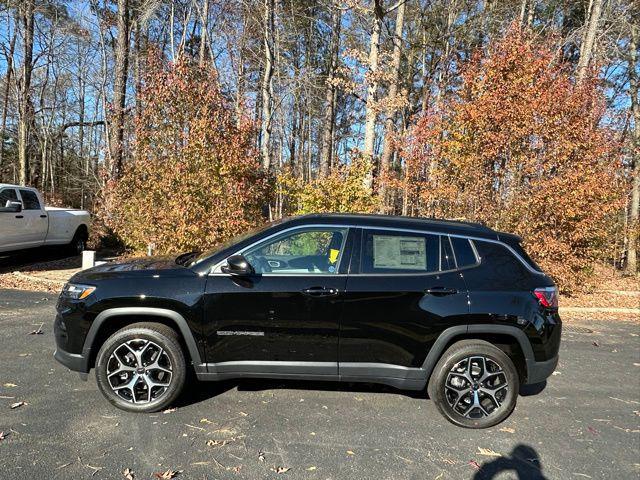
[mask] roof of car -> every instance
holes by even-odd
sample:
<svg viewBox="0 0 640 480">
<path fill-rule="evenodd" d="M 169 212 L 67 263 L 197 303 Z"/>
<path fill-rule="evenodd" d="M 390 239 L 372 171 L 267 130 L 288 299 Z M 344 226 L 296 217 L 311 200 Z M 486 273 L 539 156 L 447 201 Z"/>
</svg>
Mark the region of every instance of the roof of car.
<svg viewBox="0 0 640 480">
<path fill-rule="evenodd" d="M 487 238 L 496 238 L 498 233 L 485 225 L 471 222 L 418 217 L 396 216 L 387 215 L 330 213 L 331 214 L 311 214 L 287 218 L 283 223 L 290 224 L 301 224 L 318 223 L 323 224 L 332 223 L 340 225 L 350 225 L 367 227 L 396 228 L 431 231 L 449 234 L 457 234 Z"/>
</svg>

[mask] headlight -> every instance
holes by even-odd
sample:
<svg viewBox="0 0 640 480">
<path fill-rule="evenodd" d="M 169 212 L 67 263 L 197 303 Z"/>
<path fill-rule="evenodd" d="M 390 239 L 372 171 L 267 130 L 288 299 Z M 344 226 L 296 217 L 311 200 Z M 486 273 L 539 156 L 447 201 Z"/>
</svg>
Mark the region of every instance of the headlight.
<svg viewBox="0 0 640 480">
<path fill-rule="evenodd" d="M 63 288 L 62 292 L 62 296 L 72 299 L 77 300 L 83 299 L 90 295 L 96 288 L 96 287 L 88 285 L 76 284 L 67 283 Z"/>
</svg>

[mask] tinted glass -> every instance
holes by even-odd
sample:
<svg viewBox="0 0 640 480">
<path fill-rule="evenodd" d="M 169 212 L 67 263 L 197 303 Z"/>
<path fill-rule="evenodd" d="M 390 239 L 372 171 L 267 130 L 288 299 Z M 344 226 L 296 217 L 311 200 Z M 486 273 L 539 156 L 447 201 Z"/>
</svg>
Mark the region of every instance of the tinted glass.
<svg viewBox="0 0 640 480">
<path fill-rule="evenodd" d="M 14 201 L 18 201 L 17 195 L 14 189 L 7 188 L 0 191 L 0 207 L 4 208 L 5 207 L 7 206 L 8 202 Z"/>
<path fill-rule="evenodd" d="M 338 266 L 347 234 L 347 229 L 326 228 L 328 229 L 312 229 L 303 231 L 297 230 L 272 240 L 267 241 L 246 251 L 244 255 L 258 273 L 299 274 L 334 274 L 338 272 Z"/>
<path fill-rule="evenodd" d="M 507 242 L 509 246 L 515 250 L 517 254 L 521 256 L 533 269 L 538 271 L 542 271 L 541 269 L 530 256 L 529 256 L 520 243 L 516 242 Z"/>
<path fill-rule="evenodd" d="M 470 240 L 462 238 L 456 237 L 450 237 L 451 241 L 455 254 L 456 261 L 458 268 L 462 268 L 467 266 L 476 264 L 477 260 L 475 254 L 471 245 Z"/>
<path fill-rule="evenodd" d="M 364 230 L 363 235 L 363 247 L 361 273 L 419 273 L 434 272 L 439 270 L 439 239 L 438 235 L 418 234 L 406 232 L 396 232 L 380 230 Z"/>
<path fill-rule="evenodd" d="M 441 236 L 440 239 L 441 250 L 440 257 L 441 267 L 439 268 L 443 271 L 455 269 L 455 263 L 451 245 L 450 241 L 448 236 Z"/>
<path fill-rule="evenodd" d="M 39 201 L 37 195 L 33 192 L 29 190 L 22 190 L 21 188 L 20 193 L 22 198 L 23 204 L 23 210 L 39 210 L 40 206 Z"/>
<path fill-rule="evenodd" d="M 475 245 L 477 249 L 483 265 L 488 266 L 483 271 L 483 277 L 487 285 L 503 288 L 502 285 L 514 288 L 518 287 L 519 283 L 527 280 L 530 276 L 524 265 L 504 246 L 496 243 L 480 241 L 474 241 Z"/>
</svg>

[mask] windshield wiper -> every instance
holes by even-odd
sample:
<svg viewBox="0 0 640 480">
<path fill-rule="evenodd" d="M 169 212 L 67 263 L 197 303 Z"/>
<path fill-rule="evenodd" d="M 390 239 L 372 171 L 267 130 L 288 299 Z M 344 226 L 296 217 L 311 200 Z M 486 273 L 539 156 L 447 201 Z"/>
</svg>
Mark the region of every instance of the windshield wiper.
<svg viewBox="0 0 640 480">
<path fill-rule="evenodd" d="M 178 256 L 175 260 L 176 264 L 181 265 L 185 265 L 191 260 L 200 254 L 200 252 L 198 251 L 192 251 L 190 252 L 184 253 Z"/>
</svg>

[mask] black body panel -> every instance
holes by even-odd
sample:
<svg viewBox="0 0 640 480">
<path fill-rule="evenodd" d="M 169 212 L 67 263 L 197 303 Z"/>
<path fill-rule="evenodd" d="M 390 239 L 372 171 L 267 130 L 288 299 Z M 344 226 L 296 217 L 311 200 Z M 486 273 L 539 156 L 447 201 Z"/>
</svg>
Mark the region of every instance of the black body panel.
<svg viewBox="0 0 640 480">
<path fill-rule="evenodd" d="M 104 332 L 135 321 L 160 321 L 174 327 L 182 336 L 199 378 L 212 380 L 243 377 L 300 378 L 378 382 L 409 389 L 423 389 L 434 366 L 446 347 L 458 339 L 495 335 L 509 337 L 520 346 L 525 362 L 525 382 L 540 381 L 550 375 L 557 362 L 561 331 L 561 324 L 557 309 L 543 308 L 533 294 L 535 288 L 554 286 L 552 281 L 516 249 L 518 237 L 497 232 L 478 224 L 397 217 L 354 215 L 312 215 L 281 221 L 185 265 L 171 257 L 144 258 L 96 267 L 75 275 L 70 282 L 97 287 L 85 300 L 76 300 L 60 295 L 55 323 L 56 359 L 75 370 L 88 373 Z M 335 226 L 350 230 L 341 259 L 330 274 L 257 274 L 243 277 L 222 273 L 218 268 L 227 257 L 278 233 L 301 226 Z M 422 235 L 440 238 L 440 260 L 436 268 L 427 260 L 422 271 L 407 271 L 363 262 L 364 255 L 370 255 L 371 245 L 363 245 L 364 232 L 376 231 L 383 236 Z M 470 238 L 462 268 L 448 238 Z M 427 257 L 433 253 L 427 244 Z"/>
</svg>

